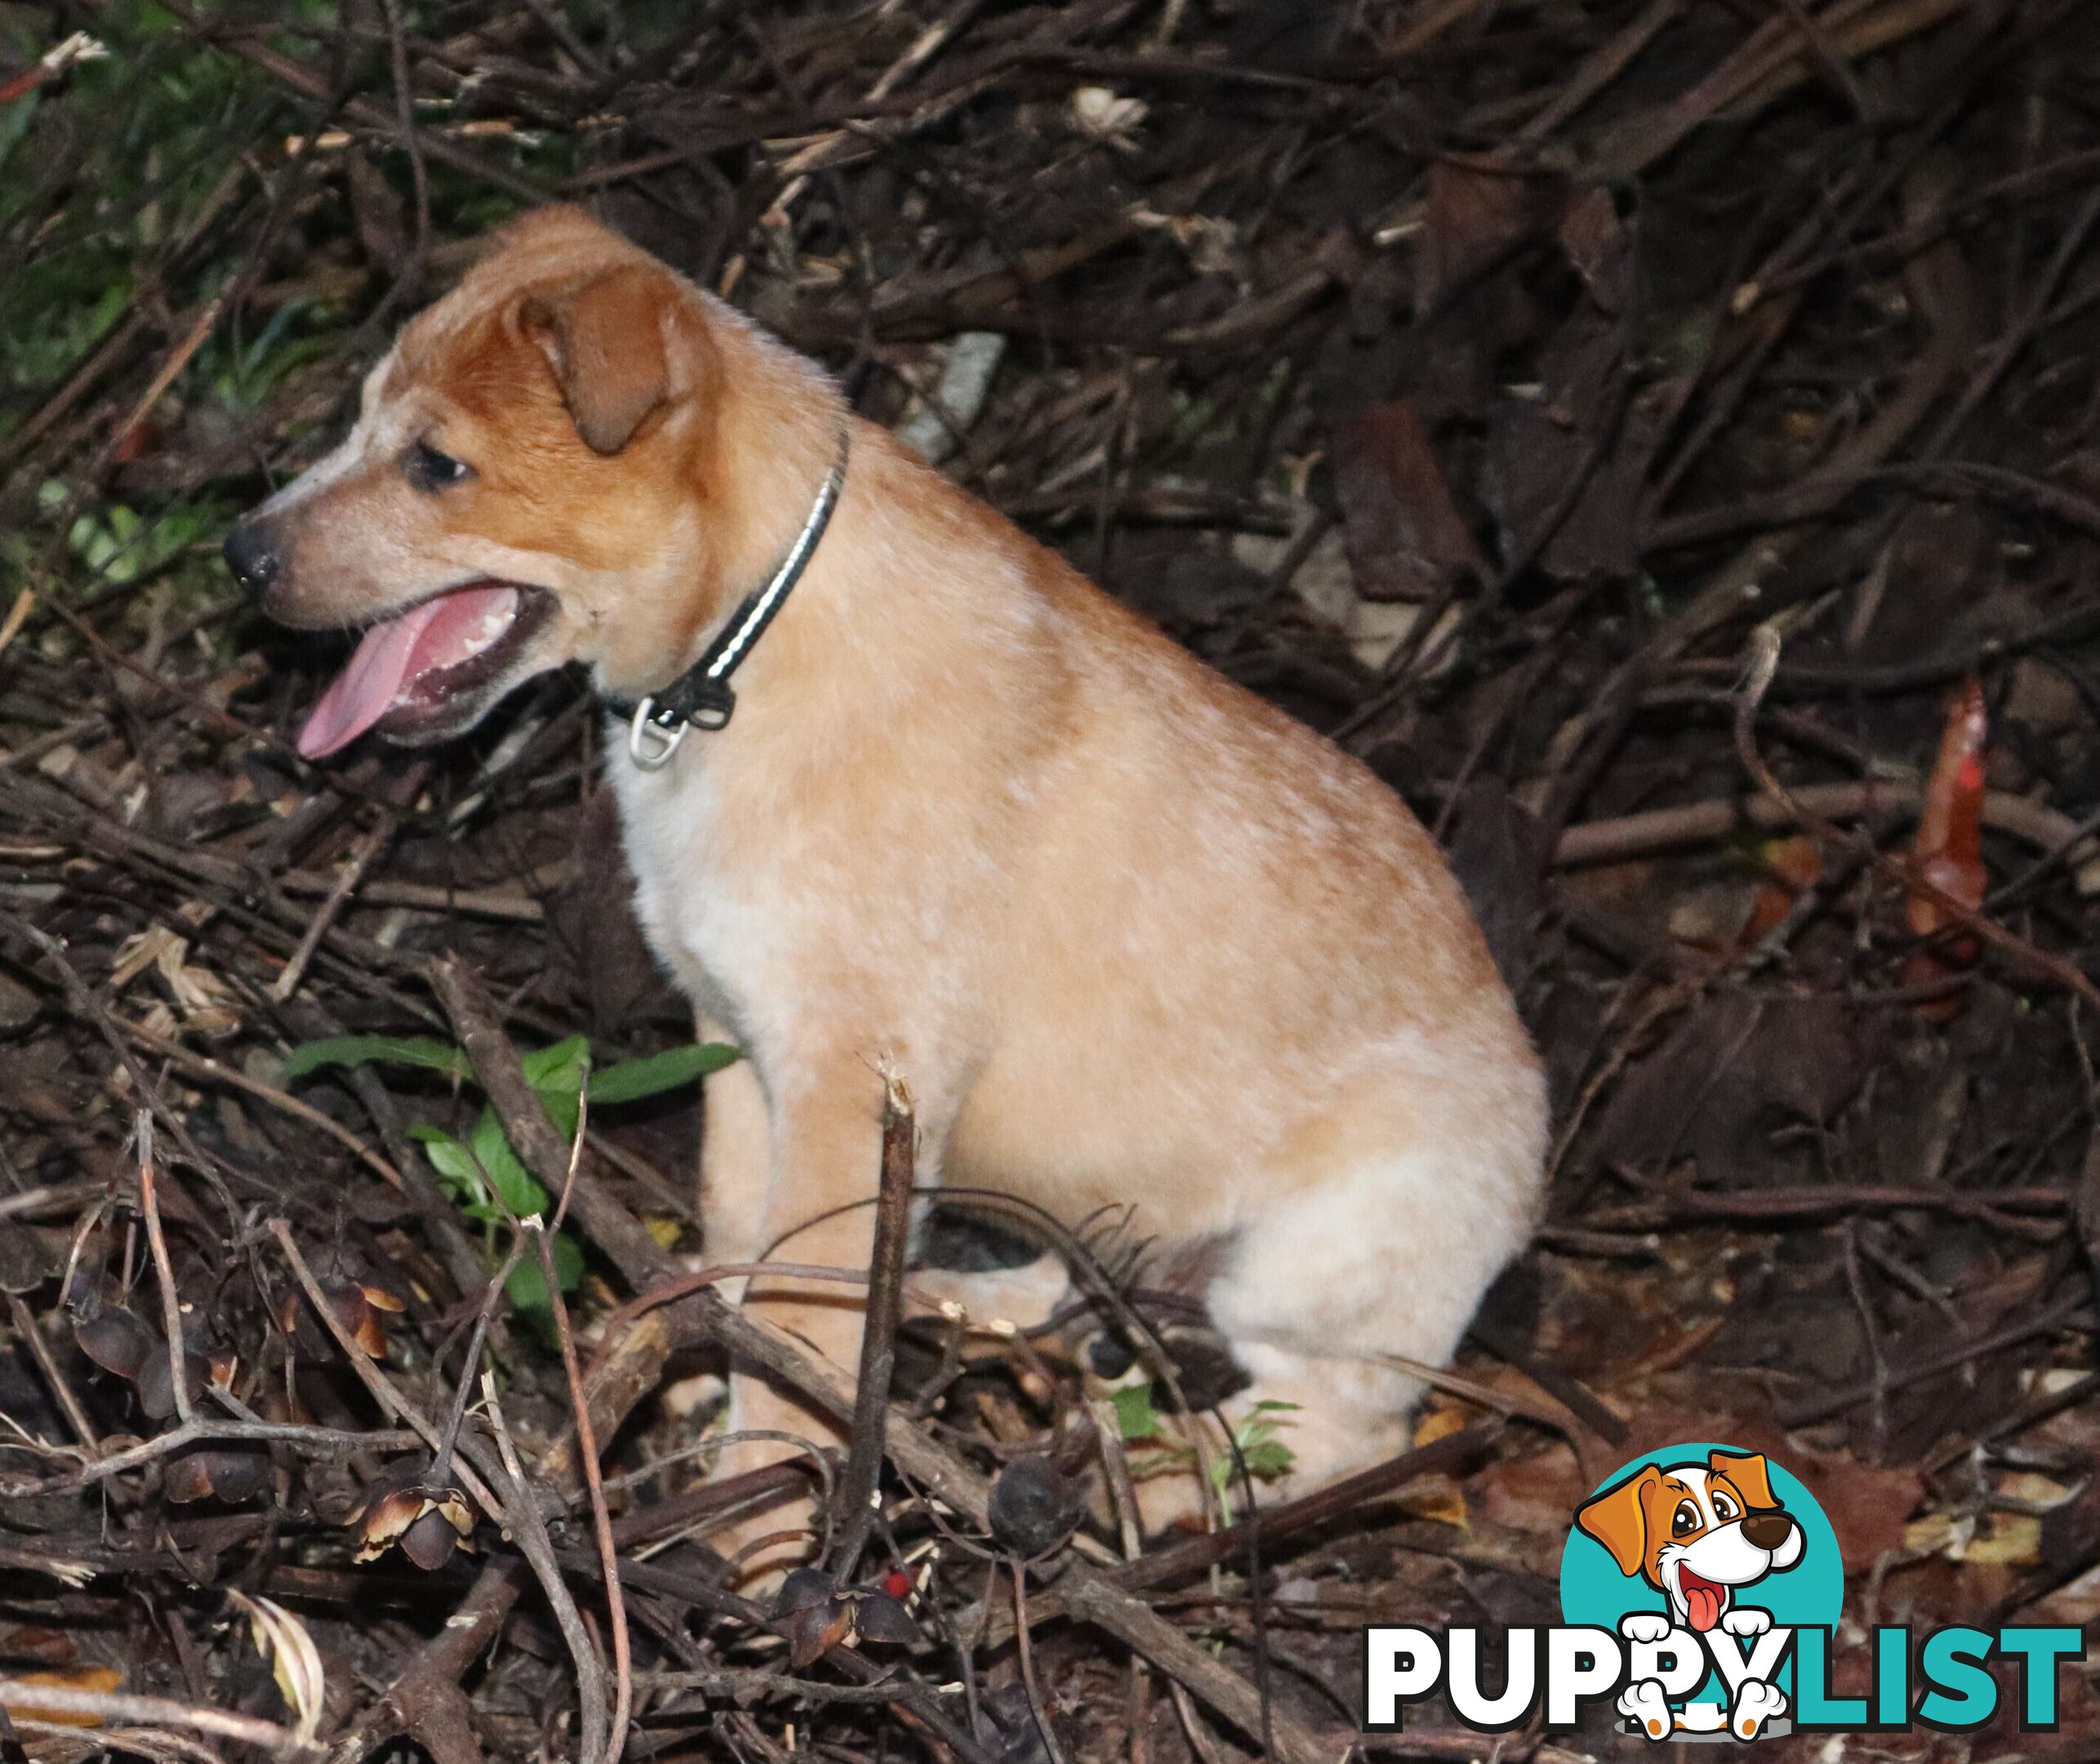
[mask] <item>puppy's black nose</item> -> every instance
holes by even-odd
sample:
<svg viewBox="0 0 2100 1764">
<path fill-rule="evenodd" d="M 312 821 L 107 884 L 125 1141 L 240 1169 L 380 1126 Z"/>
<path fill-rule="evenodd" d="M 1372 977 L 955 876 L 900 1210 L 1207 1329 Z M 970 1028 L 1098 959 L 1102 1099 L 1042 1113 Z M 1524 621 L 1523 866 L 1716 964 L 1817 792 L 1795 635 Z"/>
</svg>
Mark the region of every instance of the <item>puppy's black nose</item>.
<svg viewBox="0 0 2100 1764">
<path fill-rule="evenodd" d="M 280 570 L 281 560 L 270 536 L 256 523 L 245 522 L 234 527 L 224 545 L 224 556 L 231 572 L 246 587 L 258 593 L 268 588 Z"/>
<path fill-rule="evenodd" d="M 1773 1552 L 1785 1544 L 1795 1523 L 1791 1516 L 1782 1511 L 1769 1511 L 1750 1514 L 1742 1521 L 1742 1530 L 1746 1539 L 1760 1549 Z"/>
</svg>

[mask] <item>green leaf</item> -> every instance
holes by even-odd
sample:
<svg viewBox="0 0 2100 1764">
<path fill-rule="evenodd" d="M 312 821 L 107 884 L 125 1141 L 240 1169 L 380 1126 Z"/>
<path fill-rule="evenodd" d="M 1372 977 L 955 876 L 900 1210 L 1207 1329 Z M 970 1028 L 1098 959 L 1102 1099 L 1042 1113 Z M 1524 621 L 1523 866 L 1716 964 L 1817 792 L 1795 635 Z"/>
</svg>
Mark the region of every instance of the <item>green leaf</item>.
<svg viewBox="0 0 2100 1764">
<path fill-rule="evenodd" d="M 536 1257 L 529 1253 L 514 1269 L 505 1283 L 505 1292 L 513 1304 L 523 1311 L 545 1313 L 551 1311 L 551 1302 L 541 1268 Z"/>
<path fill-rule="evenodd" d="M 548 1192 L 518 1159 L 505 1134 L 499 1117 L 492 1108 L 484 1108 L 470 1138 L 471 1150 L 495 1191 L 514 1215 L 522 1218 L 545 1212 L 549 1204 Z"/>
<path fill-rule="evenodd" d="M 287 1079 L 296 1079 L 327 1066 L 356 1067 L 376 1061 L 411 1065 L 440 1071 L 457 1080 L 472 1076 L 465 1055 L 457 1048 L 431 1038 L 370 1035 L 318 1040 L 301 1044 L 289 1050 L 285 1067 Z"/>
<path fill-rule="evenodd" d="M 1288 1473 L 1295 1463 L 1294 1453 L 1280 1441 L 1266 1441 L 1243 1450 L 1243 1454 L 1251 1475 L 1262 1480 L 1274 1480 Z"/>
<path fill-rule="evenodd" d="M 741 1050 L 727 1044 L 702 1043 L 676 1047 L 653 1055 L 619 1062 L 590 1074 L 588 1095 L 593 1105 L 619 1103 L 652 1096 L 678 1087 L 721 1069 L 741 1057 Z"/>
<path fill-rule="evenodd" d="M 574 1138 L 581 1111 L 580 1098 L 590 1058 L 586 1039 L 576 1036 L 521 1058 L 521 1068 L 564 1139 Z"/>
<path fill-rule="evenodd" d="M 1149 1382 L 1126 1387 L 1112 1393 L 1111 1399 L 1123 1439 L 1128 1440 L 1150 1439 L 1159 1434 L 1162 1426 L 1153 1401 L 1152 1384 Z"/>
<path fill-rule="evenodd" d="M 419 1123 L 408 1125 L 407 1134 L 424 1145 L 427 1157 L 438 1174 L 464 1200 L 485 1204 L 487 1191 L 487 1179 L 472 1153 L 454 1137 L 432 1125 Z"/>
<path fill-rule="evenodd" d="M 520 1063 L 524 1076 L 536 1090 L 574 1091 L 581 1089 L 584 1066 L 588 1058 L 588 1042 L 585 1036 L 577 1035 L 521 1057 Z"/>
<path fill-rule="evenodd" d="M 505 1283 L 506 1294 L 520 1310 L 545 1313 L 551 1311 L 551 1302 L 536 1250 L 528 1245 L 527 1252 Z M 573 1291 L 581 1282 L 585 1267 L 583 1254 L 576 1242 L 565 1233 L 556 1235 L 551 1241 L 552 1256 L 557 1279 L 563 1292 Z"/>
</svg>

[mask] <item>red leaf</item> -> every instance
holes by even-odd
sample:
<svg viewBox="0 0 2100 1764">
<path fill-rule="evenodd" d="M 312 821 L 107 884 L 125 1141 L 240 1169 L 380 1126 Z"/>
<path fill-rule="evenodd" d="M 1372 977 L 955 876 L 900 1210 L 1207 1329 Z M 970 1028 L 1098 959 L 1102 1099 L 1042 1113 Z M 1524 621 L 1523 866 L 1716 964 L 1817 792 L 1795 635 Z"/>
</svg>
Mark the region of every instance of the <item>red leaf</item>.
<svg viewBox="0 0 2100 1764">
<path fill-rule="evenodd" d="M 1987 715 L 1980 684 L 1971 679 L 1951 706 L 1935 764 L 1927 783 L 1913 853 L 1919 871 L 1934 887 L 1972 910 L 1981 905 L 1987 880 L 1979 850 L 1984 787 L 1983 748 L 1987 732 Z M 1951 915 L 1934 897 L 1920 891 L 1913 893 L 1907 905 L 1910 925 L 1920 936 L 1929 936 L 1951 920 Z M 1973 960 L 1973 946 L 1960 960 Z"/>
</svg>

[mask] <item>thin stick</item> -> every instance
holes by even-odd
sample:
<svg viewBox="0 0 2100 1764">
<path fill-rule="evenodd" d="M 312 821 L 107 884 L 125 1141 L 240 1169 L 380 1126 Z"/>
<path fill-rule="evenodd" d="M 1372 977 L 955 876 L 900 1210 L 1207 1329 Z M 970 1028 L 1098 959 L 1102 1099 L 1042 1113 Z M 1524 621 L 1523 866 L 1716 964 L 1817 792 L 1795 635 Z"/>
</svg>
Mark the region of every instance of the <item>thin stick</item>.
<svg viewBox="0 0 2100 1764">
<path fill-rule="evenodd" d="M 429 978 L 480 1084 L 523 1161 L 550 1194 L 563 1191 L 572 1152 L 523 1074 L 516 1049 L 502 1027 L 500 1014 L 481 982 L 462 961 L 443 957 L 430 963 Z M 670 1276 L 675 1270 L 671 1258 L 626 1209 L 588 1178 L 580 1177 L 573 1183 L 570 1207 L 582 1227 L 638 1292 Z"/>
<path fill-rule="evenodd" d="M 420 1437 L 407 1430 L 335 1429 L 300 1423 L 220 1419 L 207 1416 L 87 1463 L 68 1475 L 27 1483 L 0 1477 L 0 1496 L 15 1499 L 73 1490 L 170 1454 L 202 1440 L 229 1440 L 288 1444 L 295 1447 L 337 1454 L 350 1450 L 391 1450 L 414 1446 Z M 47 1446 L 42 1450 L 58 1454 L 79 1456 Z"/>
<path fill-rule="evenodd" d="M 852 1577 L 874 1523 L 883 1450 L 884 1423 L 894 1370 L 896 1339 L 901 1313 L 901 1291 L 915 1171 L 915 1118 L 910 1091 L 896 1073 L 886 1071 L 879 1189 L 849 1455 L 841 1485 L 839 1509 L 842 1523 L 830 1567 L 835 1580 L 843 1583 Z"/>
<path fill-rule="evenodd" d="M 269 991 L 272 1000 L 283 1004 L 296 993 L 321 942 L 363 879 L 367 867 L 390 839 L 398 823 L 395 816 L 388 813 L 356 845 Z"/>
<path fill-rule="evenodd" d="M 1552 862 L 1558 869 L 1608 863 L 1724 839 L 1740 831 L 1770 831 L 1809 820 L 1831 821 L 1917 813 L 1922 803 L 1923 785 L 1915 777 L 1898 777 L 1801 786 L 1777 798 L 1764 794 L 1703 801 L 1573 825 L 1564 830 L 1555 844 Z M 1982 823 L 2053 854 L 2079 862 L 2082 823 L 2045 805 L 2006 792 L 1990 791 L 1982 799 Z"/>
<path fill-rule="evenodd" d="M 19 1338 L 29 1352 L 77 1437 L 91 1455 L 100 1446 L 100 1437 L 55 1361 L 28 1306 L 18 1294 L 8 1294 L 10 1315 Z"/>
<path fill-rule="evenodd" d="M 323 1748 L 302 1740 L 291 1730 L 256 1718 L 149 1696 L 91 1690 L 53 1684 L 0 1678 L 0 1705 L 21 1711 L 41 1710 L 129 1722 L 185 1727 L 291 1757 L 313 1757 Z"/>
<path fill-rule="evenodd" d="M 135 1132 L 138 1153 L 137 1172 L 141 1209 L 160 1293 L 175 1410 L 179 1423 L 187 1425 L 194 1417 L 187 1388 L 186 1357 L 179 1298 L 157 1203 L 153 1164 L 153 1117 L 149 1110 L 141 1107 L 135 1116 Z"/>
<path fill-rule="evenodd" d="M 268 1221 L 266 1229 L 278 1243 L 314 1309 L 355 1374 L 381 1408 L 406 1423 L 435 1454 L 443 1442 L 438 1429 L 383 1376 L 341 1324 L 295 1241 L 288 1222 L 279 1217 Z M 456 1467 L 462 1485 L 488 1517 L 501 1526 L 512 1523 L 505 1507 L 469 1463 L 463 1462 Z"/>
<path fill-rule="evenodd" d="M 119 1033 L 159 1055 L 193 1077 L 224 1084 L 243 1092 L 319 1130 L 345 1147 L 397 1190 L 405 1187 L 400 1171 L 354 1133 L 303 1101 L 210 1057 L 196 1054 L 178 1043 L 124 1018 L 112 1016 L 109 1021 Z"/>
<path fill-rule="evenodd" d="M 1065 1754 L 1055 1733 L 1034 1669 L 1026 1592 L 1026 1566 L 1016 1560 L 1008 1564 L 1012 1581 L 1017 1651 L 1022 1680 L 1032 1715 L 1052 1764 L 1066 1764 Z"/>
<path fill-rule="evenodd" d="M 504 1419 L 492 1372 L 483 1372 L 481 1379 L 483 1398 L 502 1463 L 511 1485 L 515 1517 L 511 1532 L 545 1590 L 553 1614 L 568 1646 L 577 1675 L 581 1718 L 580 1753 L 581 1764 L 611 1764 L 607 1745 L 607 1713 L 603 1668 L 556 1561 L 551 1543 Z"/>
<path fill-rule="evenodd" d="M 511 1246 L 504 1262 L 487 1279 L 465 1353 L 462 1358 L 453 1405 L 434 1459 L 429 1480 L 434 1483 L 442 1483 L 447 1478 L 465 1414 L 478 1362 L 494 1309 L 512 1273 L 523 1258 L 526 1241 L 522 1231 L 513 1231 Z"/>
<path fill-rule="evenodd" d="M 607 1744 L 607 1760 L 616 1760 L 624 1750 L 632 1705 L 632 1668 L 630 1638 L 617 1557 L 594 1428 L 567 1308 L 562 1294 L 553 1252 L 553 1238 L 566 1216 L 579 1168 L 588 1120 L 588 1068 L 578 1093 L 578 1116 L 565 1178 L 551 1225 L 545 1226 L 536 1218 L 524 1223 L 536 1240 L 572 1405 L 579 1455 L 590 1500 L 603 1578 L 615 1664 L 615 1686 Z"/>
</svg>

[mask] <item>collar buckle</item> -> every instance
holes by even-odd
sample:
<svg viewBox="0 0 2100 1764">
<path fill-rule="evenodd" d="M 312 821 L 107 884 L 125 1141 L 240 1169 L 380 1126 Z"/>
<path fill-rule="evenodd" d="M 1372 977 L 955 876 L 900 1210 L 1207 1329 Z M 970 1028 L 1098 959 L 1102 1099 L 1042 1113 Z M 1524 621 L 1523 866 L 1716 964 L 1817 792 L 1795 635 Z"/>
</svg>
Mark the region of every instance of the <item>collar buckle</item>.
<svg viewBox="0 0 2100 1764">
<path fill-rule="evenodd" d="M 644 697 L 635 709 L 629 726 L 628 749 L 631 760 L 640 770 L 654 772 L 666 764 L 682 744 L 691 726 L 685 719 L 674 717 L 661 721 L 654 697 Z"/>
</svg>

